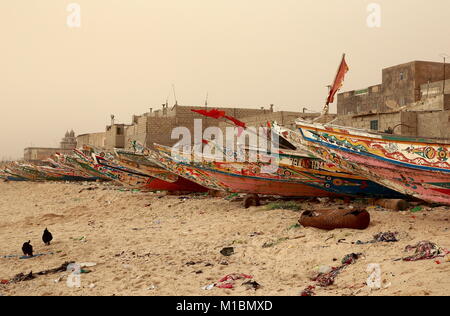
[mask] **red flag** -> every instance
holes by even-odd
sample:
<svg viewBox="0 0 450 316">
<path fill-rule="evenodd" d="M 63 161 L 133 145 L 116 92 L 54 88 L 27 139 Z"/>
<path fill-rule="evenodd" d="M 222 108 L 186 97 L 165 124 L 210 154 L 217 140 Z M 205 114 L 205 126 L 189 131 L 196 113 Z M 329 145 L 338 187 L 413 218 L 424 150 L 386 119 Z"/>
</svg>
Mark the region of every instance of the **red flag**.
<svg viewBox="0 0 450 316">
<path fill-rule="evenodd" d="M 194 112 L 195 112 L 204 116 L 210 117 L 216 119 L 217 119 L 221 118 L 225 116 L 225 112 L 224 111 L 220 111 L 216 109 L 214 109 L 209 111 L 205 110 L 190 110 Z"/>
<path fill-rule="evenodd" d="M 244 122 L 240 121 L 237 119 L 231 116 L 227 116 L 225 115 L 224 117 L 229 120 L 233 122 L 236 126 L 241 127 L 245 129 L 246 128 L 246 124 Z"/>
<path fill-rule="evenodd" d="M 345 60 L 345 54 L 344 54 L 340 65 L 335 79 L 328 96 L 326 105 L 328 105 L 331 103 L 333 103 L 335 94 L 337 93 L 342 86 L 344 81 L 345 74 L 348 72 L 349 68 Z"/>
</svg>

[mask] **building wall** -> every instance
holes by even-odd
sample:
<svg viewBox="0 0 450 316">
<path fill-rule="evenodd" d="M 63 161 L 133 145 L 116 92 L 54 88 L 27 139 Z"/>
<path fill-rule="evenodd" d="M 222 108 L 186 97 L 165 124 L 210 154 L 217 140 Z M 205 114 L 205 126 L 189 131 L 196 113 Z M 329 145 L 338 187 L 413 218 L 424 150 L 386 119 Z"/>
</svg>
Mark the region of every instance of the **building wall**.
<svg viewBox="0 0 450 316">
<path fill-rule="evenodd" d="M 382 91 L 382 85 L 376 85 L 366 89 L 351 91 L 339 94 L 337 98 L 338 102 L 338 114 L 342 115 L 363 113 L 367 113 L 374 110 L 385 111 L 387 110 L 384 105 L 384 101 Z"/>
<path fill-rule="evenodd" d="M 221 121 L 206 117 L 191 111 L 194 109 L 204 109 L 204 107 L 192 106 L 177 106 L 169 107 L 164 105 L 162 109 L 156 110 L 150 109 L 149 112 L 139 116 L 135 115 L 132 117 L 133 124 L 128 126 L 124 126 L 125 132 L 122 139 L 118 141 L 113 129 L 110 128 L 106 133 L 107 137 L 106 148 L 111 149 L 122 143 L 124 147 L 130 149 L 130 141 L 136 140 L 145 144 L 149 147 L 152 147 L 154 143 L 170 146 L 174 145 L 180 139 L 171 139 L 172 131 L 177 127 L 186 127 L 190 132 L 193 139 L 194 135 L 194 119 L 200 119 L 202 123 L 202 132 L 207 128 L 211 126 L 218 126 Z M 266 109 L 225 108 L 221 108 L 213 107 L 223 111 L 228 115 L 235 117 L 239 119 L 246 116 L 271 114 L 273 111 L 273 106 Z M 115 141 L 116 146 L 113 146 Z"/>
<path fill-rule="evenodd" d="M 41 161 L 46 159 L 57 153 L 67 154 L 71 154 L 72 150 L 67 149 L 55 148 L 44 148 L 34 147 L 24 148 L 24 160 L 30 162 L 37 161 Z"/>
<path fill-rule="evenodd" d="M 436 82 L 426 83 L 421 85 L 421 90 L 422 98 L 426 98 L 428 96 L 440 95 L 444 94 L 442 93 L 444 86 L 444 82 L 445 81 L 441 80 Z M 445 83 L 445 94 L 450 94 L 450 80 L 446 80 Z M 450 68 L 449 71 L 450 73 Z"/>
<path fill-rule="evenodd" d="M 104 148 L 106 147 L 106 136 L 105 132 L 101 132 L 99 133 L 95 133 L 85 134 L 77 136 L 77 147 L 81 147 L 84 145 L 90 145 L 95 147 Z"/>
<path fill-rule="evenodd" d="M 338 96 L 337 110 L 339 115 L 356 114 L 394 111 L 406 105 L 412 104 L 421 100 L 423 95 L 424 87 L 428 82 L 437 84 L 432 84 L 433 87 L 442 83 L 444 76 L 444 64 L 440 63 L 420 61 L 415 61 L 409 63 L 393 66 L 382 70 L 382 84 L 365 89 L 340 93 Z M 450 67 L 448 64 L 445 78 L 450 79 Z"/>
<path fill-rule="evenodd" d="M 105 138 L 105 147 L 110 149 L 115 148 L 124 148 L 125 146 L 125 141 L 126 129 L 129 127 L 124 124 L 113 124 L 115 125 L 108 126 L 106 127 Z"/>
<path fill-rule="evenodd" d="M 417 131 L 418 136 L 432 137 L 441 138 L 450 138 L 450 112 L 448 109 L 447 111 L 429 112 L 417 112 L 418 114 L 417 120 L 418 124 Z"/>
<path fill-rule="evenodd" d="M 375 122 L 378 127 L 375 131 L 385 132 L 390 129 L 394 129 L 394 134 L 408 136 L 417 136 L 417 112 L 394 112 L 390 113 L 371 114 L 354 116 L 341 116 L 333 122 L 333 124 L 358 128 L 369 130 L 372 130 L 372 122 Z"/>
</svg>

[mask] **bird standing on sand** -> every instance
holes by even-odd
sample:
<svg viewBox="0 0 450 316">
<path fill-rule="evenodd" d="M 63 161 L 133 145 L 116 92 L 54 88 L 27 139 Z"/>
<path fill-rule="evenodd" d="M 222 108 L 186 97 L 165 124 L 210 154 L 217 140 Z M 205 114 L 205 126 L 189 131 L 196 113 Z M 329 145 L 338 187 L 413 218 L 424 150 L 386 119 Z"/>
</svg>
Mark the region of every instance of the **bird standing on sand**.
<svg viewBox="0 0 450 316">
<path fill-rule="evenodd" d="M 22 247 L 22 250 L 25 256 L 33 257 L 33 248 L 31 244 L 30 245 L 31 241 L 27 241 L 29 242 L 25 242 Z"/>
<path fill-rule="evenodd" d="M 49 232 L 47 228 L 44 231 L 42 238 L 43 242 L 47 245 L 50 245 L 50 243 L 53 239 L 53 237 L 51 233 Z"/>
</svg>

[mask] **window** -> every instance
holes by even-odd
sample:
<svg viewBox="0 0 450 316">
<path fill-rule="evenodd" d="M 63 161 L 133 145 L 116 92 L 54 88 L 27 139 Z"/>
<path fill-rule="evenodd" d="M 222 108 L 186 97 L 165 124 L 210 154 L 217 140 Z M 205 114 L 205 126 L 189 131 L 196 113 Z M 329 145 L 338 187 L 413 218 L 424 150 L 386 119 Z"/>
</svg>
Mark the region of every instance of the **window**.
<svg viewBox="0 0 450 316">
<path fill-rule="evenodd" d="M 405 76 L 403 72 L 401 72 L 400 75 L 400 80 L 404 80 Z"/>
<path fill-rule="evenodd" d="M 117 135 L 122 135 L 122 129 L 119 127 L 117 127 L 117 131 L 116 129 L 117 133 Z"/>
<path fill-rule="evenodd" d="M 373 130 L 378 131 L 378 120 L 374 120 L 370 121 L 370 129 Z"/>
</svg>

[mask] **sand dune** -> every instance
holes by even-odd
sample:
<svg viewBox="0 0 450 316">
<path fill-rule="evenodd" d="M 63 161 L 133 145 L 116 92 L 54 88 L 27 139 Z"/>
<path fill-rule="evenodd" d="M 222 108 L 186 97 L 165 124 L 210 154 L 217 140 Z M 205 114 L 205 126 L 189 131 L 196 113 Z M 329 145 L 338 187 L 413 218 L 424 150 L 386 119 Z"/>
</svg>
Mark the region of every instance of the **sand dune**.
<svg viewBox="0 0 450 316">
<path fill-rule="evenodd" d="M 329 287 L 316 289 L 317 295 L 447 295 L 450 291 L 450 262 L 438 264 L 433 260 L 414 262 L 392 261 L 410 254 L 404 252 L 404 247 L 426 239 L 446 248 L 450 249 L 450 208 L 440 207 L 415 213 L 407 212 L 390 212 L 370 208 L 372 220 L 370 227 L 365 231 L 339 230 L 328 232 L 310 228 L 288 228 L 297 223 L 300 213 L 288 210 L 267 210 L 264 206 L 244 209 L 239 202 L 229 202 L 222 198 L 200 197 L 184 200 L 177 196 L 163 196 L 163 194 L 122 191 L 107 185 L 91 185 L 44 183 L 12 183 L 0 183 L 0 280 L 8 280 L 20 273 L 36 272 L 57 267 L 67 261 L 98 263 L 86 274 L 81 274 L 81 288 L 68 288 L 65 279 L 67 272 L 37 277 L 33 280 L 0 286 L 0 295 L 299 295 L 306 286 L 315 284 L 309 279 L 319 265 L 335 265 L 348 253 L 362 252 L 365 256 L 337 277 L 335 284 Z M 256 291 L 237 283 L 235 288 L 205 290 L 201 288 L 231 273 L 246 273 L 263 286 Z M 367 266 L 371 263 L 380 263 L 384 284 L 390 284 L 388 288 L 372 291 L 363 284 L 368 277 Z M 400 242 L 354 245 L 350 243 L 359 240 L 371 240 L 374 234 L 387 231 L 399 231 Z M 24 260 L 17 258 L 1 258 L 7 255 L 21 255 L 22 242 L 31 240 L 36 254 L 53 252 L 54 254 Z M 41 240 L 42 232 L 47 227 L 54 234 L 54 242 L 46 247 Z M 235 253 L 227 258 L 219 250 L 228 246 L 234 247 Z M 320 204 L 305 203 L 302 209 L 321 208 Z M 96 186 L 95 190 L 79 192 L 88 186 Z M 266 243 L 275 243 L 272 247 L 261 247 Z"/>
</svg>

